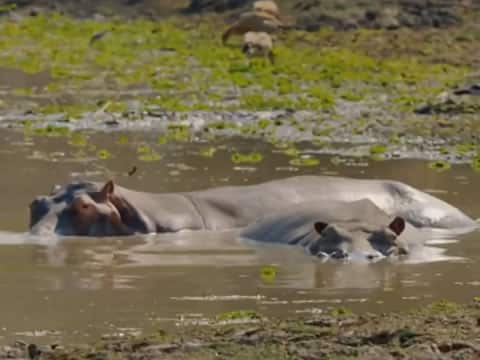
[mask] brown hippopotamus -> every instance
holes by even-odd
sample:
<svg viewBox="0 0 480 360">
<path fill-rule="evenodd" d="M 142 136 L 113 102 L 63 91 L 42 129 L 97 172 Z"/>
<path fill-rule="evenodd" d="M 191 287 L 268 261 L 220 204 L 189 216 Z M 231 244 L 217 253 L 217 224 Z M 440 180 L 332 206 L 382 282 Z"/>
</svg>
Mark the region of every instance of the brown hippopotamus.
<svg viewBox="0 0 480 360">
<path fill-rule="evenodd" d="M 204 229 L 219 230 L 242 228 L 280 209 L 288 209 L 297 204 L 312 201 L 316 201 L 327 209 L 332 201 L 352 201 L 368 199 L 389 216 L 400 216 L 416 227 L 461 228 L 476 228 L 476 222 L 458 209 L 435 197 L 400 182 L 385 180 L 369 180 L 324 176 L 298 176 L 247 186 L 230 186 L 183 193 L 166 193 L 154 194 L 130 190 L 116 185 L 111 180 L 105 184 L 87 182 L 71 183 L 61 187 L 56 185 L 50 195 L 36 198 L 30 205 L 30 228 L 32 233 L 54 233 L 65 235 L 106 236 L 139 233 L 157 233 Z"/>
<path fill-rule="evenodd" d="M 359 201 L 345 202 L 331 201 L 326 207 L 316 202 L 310 202 L 299 204 L 289 209 L 275 212 L 248 226 L 240 232 L 240 237 L 249 240 L 279 244 L 302 246 L 310 255 L 338 258 L 346 258 L 354 256 L 371 259 L 394 255 L 407 255 L 410 248 L 423 245 L 428 238 L 428 233 L 414 227 L 399 216 L 391 217 L 381 210 L 367 198 Z"/>
</svg>

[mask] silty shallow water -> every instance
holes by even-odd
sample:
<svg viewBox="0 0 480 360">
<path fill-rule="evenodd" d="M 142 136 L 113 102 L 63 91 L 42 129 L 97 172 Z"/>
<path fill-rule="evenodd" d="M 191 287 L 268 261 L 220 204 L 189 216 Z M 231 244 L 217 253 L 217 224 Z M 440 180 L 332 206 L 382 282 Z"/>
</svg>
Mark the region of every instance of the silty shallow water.
<svg viewBox="0 0 480 360">
<path fill-rule="evenodd" d="M 28 204 L 34 196 L 47 193 L 55 182 L 61 184 L 76 178 L 99 180 L 113 178 L 123 186 L 152 192 L 185 191 L 213 186 L 248 184 L 300 174 L 326 174 L 370 178 L 390 178 L 404 181 L 450 202 L 474 217 L 480 214 L 477 198 L 477 174 L 469 166 L 457 165 L 442 174 L 429 169 L 426 162 L 409 160 L 386 161 L 352 158 L 340 163 L 327 156 L 318 157 L 320 166 L 296 168 L 289 163 L 291 158 L 272 146 L 261 142 L 235 139 L 215 143 L 216 152 L 210 157 L 198 154 L 212 144 L 186 143 L 157 144 L 158 135 L 150 133 L 128 133 L 128 144 L 117 144 L 121 134 L 98 134 L 89 136 L 86 146 L 70 145 L 66 137 L 26 137 L 21 132 L 1 131 L 0 160 L 3 167 L 0 182 L 3 198 L 3 209 L 0 216 L 0 282 L 1 304 L 0 343 L 18 339 L 48 342 L 60 339 L 81 342 L 106 333 L 168 328 L 182 322 L 201 321 L 229 311 L 248 309 L 270 316 L 286 317 L 305 312 L 324 311 L 330 307 L 346 307 L 359 311 L 382 311 L 407 309 L 444 298 L 456 301 L 467 301 L 480 294 L 480 240 L 477 232 L 457 238 L 458 242 L 439 243 L 406 262 L 382 261 L 370 264 L 333 262 L 324 262 L 306 255 L 300 249 L 271 246 L 258 246 L 238 241 L 232 233 L 214 233 L 196 232 L 156 236 L 102 239 L 68 238 L 33 238 L 25 235 L 28 219 Z M 230 157 L 236 152 L 247 153 L 253 151 L 263 154 L 263 161 L 251 164 L 233 164 Z M 138 147 L 146 144 L 163 158 L 159 161 L 147 162 L 138 160 Z M 113 155 L 104 161 L 97 157 L 98 150 L 107 150 Z M 265 267 L 274 265 L 276 276 L 265 276 Z M 125 174 L 135 164 L 138 171 L 130 177 Z M 298 147 L 304 154 L 312 147 Z"/>
</svg>

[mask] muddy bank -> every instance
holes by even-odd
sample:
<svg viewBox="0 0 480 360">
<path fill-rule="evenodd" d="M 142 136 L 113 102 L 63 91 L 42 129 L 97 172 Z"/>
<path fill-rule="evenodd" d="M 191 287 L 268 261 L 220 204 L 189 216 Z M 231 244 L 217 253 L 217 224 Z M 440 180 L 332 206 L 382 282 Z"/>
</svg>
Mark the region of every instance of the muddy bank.
<svg viewBox="0 0 480 360">
<path fill-rule="evenodd" d="M 192 141 L 207 141 L 212 138 L 238 136 L 259 139 L 281 146 L 304 142 L 312 143 L 321 148 L 320 153 L 391 158 L 419 158 L 440 161 L 437 169 L 442 170 L 451 162 L 468 162 L 479 168 L 480 125 L 477 114 L 480 107 L 478 41 L 478 13 L 473 11 L 464 20 L 446 28 L 440 27 L 386 29 L 338 31 L 327 29 L 311 32 L 292 30 L 279 34 L 275 42 L 276 62 L 273 66 L 259 59 L 246 59 L 240 51 L 240 39 L 232 39 L 232 46 L 221 46 L 220 35 L 228 21 L 226 14 L 205 13 L 199 16 L 176 15 L 160 21 L 143 17 L 126 21 L 113 17 L 92 17 L 80 19 L 57 12 L 15 17 L 16 10 L 6 10 L 11 16 L 0 17 L 0 32 L 7 35 L 0 44 L 0 126 L 42 135 L 61 134 L 71 136 L 77 130 L 105 131 L 150 129 L 174 138 Z M 412 8 L 423 2 L 398 1 L 392 5 Z M 349 2 L 344 2 L 336 8 L 341 13 L 347 12 Z M 136 2 L 127 6 L 147 6 L 146 2 Z M 428 2 L 430 10 L 441 3 Z M 362 1 L 355 6 L 366 6 Z M 332 5 L 326 1 L 325 9 Z M 310 6 L 319 7 L 316 1 Z"/>
<path fill-rule="evenodd" d="M 126 21 L 106 18 L 80 20 L 53 12 L 49 17 L 42 15 L 17 19 L 5 17 L 0 20 L 0 31 L 8 35 L 0 45 L 0 126 L 17 128 L 27 132 L 33 129 L 39 134 L 72 132 L 79 129 L 102 130 L 139 130 L 152 129 L 202 141 L 215 137 L 238 136 L 260 138 L 273 143 L 291 143 L 307 141 L 324 144 L 325 154 L 336 144 L 356 144 L 348 150 L 353 154 L 392 157 L 417 157 L 453 162 L 478 162 L 479 124 L 477 117 L 480 101 L 476 88 L 478 81 L 478 14 L 472 13 L 467 22 L 444 29 L 353 30 L 348 32 L 325 30 L 310 33 L 294 30 L 279 35 L 275 45 L 277 60 L 275 65 L 245 58 L 239 49 L 239 39 L 233 39 L 232 46 L 221 46 L 219 30 L 224 28 L 225 16 L 207 15 L 191 18 L 173 17 L 161 22 L 144 19 Z"/>
<path fill-rule="evenodd" d="M 212 142 L 216 139 L 244 138 L 261 140 L 293 156 L 299 155 L 294 145 L 312 144 L 315 154 L 367 157 L 377 160 L 411 158 L 437 161 L 435 166 L 441 171 L 447 169 L 450 163 L 470 163 L 475 170 L 479 167 L 478 146 L 478 137 L 477 124 L 471 123 L 469 117 L 459 117 L 453 122 L 434 124 L 423 122 L 422 115 L 398 118 L 380 112 L 374 119 L 344 117 L 338 118 L 322 112 L 305 110 L 245 111 L 168 111 L 157 108 L 151 108 L 140 113 L 132 111 L 130 118 L 121 113 L 102 111 L 82 113 L 77 119 L 71 121 L 65 113 L 47 115 L 23 114 L 11 114 L 0 118 L 0 127 L 12 129 L 23 132 L 28 136 L 62 136 L 74 140 L 82 136 L 78 131 L 125 132 L 137 133 L 147 131 L 158 135 L 160 142 Z M 345 112 L 361 112 L 363 107 L 356 108 L 345 104 Z"/>
<path fill-rule="evenodd" d="M 106 335 L 95 344 L 76 346 L 57 344 L 50 346 L 40 346 L 18 342 L 12 346 L 5 346 L 0 351 L 0 358 L 71 359 L 209 359 L 213 358 L 228 359 L 250 359 L 260 357 L 268 359 L 444 359 L 477 359 L 480 355 L 480 307 L 477 300 L 465 307 L 448 301 L 441 301 L 411 312 L 376 315 L 366 314 L 358 315 L 345 308 L 337 308 L 325 313 L 320 312 L 289 320 L 266 319 L 251 311 L 239 311 L 222 314 L 210 322 L 178 326 L 176 330 L 170 333 L 160 330 L 153 334 L 132 336 L 122 333 Z"/>
</svg>

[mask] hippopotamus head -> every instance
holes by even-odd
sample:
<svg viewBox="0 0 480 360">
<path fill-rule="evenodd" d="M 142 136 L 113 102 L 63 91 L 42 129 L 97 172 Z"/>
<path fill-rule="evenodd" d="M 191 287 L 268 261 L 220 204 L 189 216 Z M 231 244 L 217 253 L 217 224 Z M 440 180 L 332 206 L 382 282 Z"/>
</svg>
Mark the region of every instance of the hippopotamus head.
<svg viewBox="0 0 480 360">
<path fill-rule="evenodd" d="M 139 217 L 132 206 L 115 193 L 115 186 L 112 180 L 103 185 L 87 182 L 72 183 L 63 187 L 56 185 L 48 196 L 37 197 L 30 205 L 30 231 L 35 234 L 56 233 L 60 235 L 101 236 L 128 235 L 134 232 L 130 225 L 134 223 L 139 229 Z"/>
<path fill-rule="evenodd" d="M 400 234 L 404 231 L 406 224 L 404 219 L 400 217 L 395 217 L 391 222 L 382 227 L 368 223 L 353 221 L 328 224 L 320 221 L 314 223 L 314 227 L 315 231 L 319 237 L 316 241 L 310 243 L 309 252 L 315 255 L 328 255 L 335 258 L 343 258 L 348 256 L 353 253 L 358 253 L 365 254 L 368 258 L 372 259 L 379 256 L 402 255 L 408 254 L 408 246 L 405 240 L 399 238 Z"/>
</svg>

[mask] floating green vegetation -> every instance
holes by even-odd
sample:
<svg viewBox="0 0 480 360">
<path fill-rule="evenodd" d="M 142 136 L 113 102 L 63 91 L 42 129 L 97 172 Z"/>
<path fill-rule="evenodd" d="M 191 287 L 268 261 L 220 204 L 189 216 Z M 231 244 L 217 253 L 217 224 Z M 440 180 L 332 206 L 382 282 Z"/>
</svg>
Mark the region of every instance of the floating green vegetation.
<svg viewBox="0 0 480 360">
<path fill-rule="evenodd" d="M 87 111 L 92 110 L 92 107 L 85 104 L 79 104 L 81 105 L 75 104 L 64 105 L 56 104 L 49 104 L 51 105 L 46 105 L 39 108 L 37 110 L 38 113 L 47 115 L 50 114 L 65 114 L 68 120 L 81 118 Z"/>
<path fill-rule="evenodd" d="M 191 135 L 190 130 L 188 125 L 178 124 L 170 124 L 167 129 L 167 137 L 179 142 L 189 141 L 191 137 Z"/>
<path fill-rule="evenodd" d="M 474 152 L 477 150 L 477 146 L 474 144 L 468 143 L 465 143 L 461 144 L 457 144 L 455 147 L 455 148 L 460 155 L 465 155 L 469 153 Z"/>
<path fill-rule="evenodd" d="M 291 147 L 286 148 L 283 152 L 285 155 L 293 157 L 298 157 L 300 153 L 300 151 L 295 147 L 291 146 Z"/>
<path fill-rule="evenodd" d="M 431 314 L 442 315 L 446 315 L 456 313 L 462 309 L 462 307 L 458 304 L 444 299 L 439 301 L 438 301 L 427 306 L 425 309 L 426 312 Z"/>
<path fill-rule="evenodd" d="M 440 154 L 445 155 L 450 154 L 451 150 L 450 148 L 446 146 L 441 146 L 443 147 L 440 147 L 438 151 L 439 151 Z"/>
<path fill-rule="evenodd" d="M 162 160 L 162 156 L 155 151 L 147 144 L 142 144 L 137 148 L 138 160 L 146 162 L 150 162 Z"/>
<path fill-rule="evenodd" d="M 257 127 L 262 130 L 265 130 L 270 124 L 271 123 L 270 120 L 266 119 L 260 119 L 257 123 Z"/>
<path fill-rule="evenodd" d="M 319 85 L 313 85 L 309 90 L 309 95 L 317 100 L 318 108 L 324 109 L 328 109 L 332 108 L 335 104 L 335 98 L 332 92 Z"/>
<path fill-rule="evenodd" d="M 211 128 L 217 130 L 232 129 L 237 128 L 237 124 L 233 122 L 221 121 L 215 121 L 208 124 L 208 128 Z"/>
<path fill-rule="evenodd" d="M 208 147 L 200 149 L 199 154 L 204 157 L 213 157 L 214 155 L 217 151 L 217 149 L 213 147 Z"/>
<path fill-rule="evenodd" d="M 320 160 L 316 158 L 308 157 L 303 157 L 299 158 L 295 158 L 290 160 L 289 163 L 294 166 L 308 167 L 312 167 L 316 166 L 320 164 Z"/>
<path fill-rule="evenodd" d="M 138 156 L 138 160 L 146 162 L 151 162 L 158 161 L 162 159 L 162 156 L 156 152 L 154 151 L 150 151 L 152 152 L 144 153 L 143 153 Z"/>
<path fill-rule="evenodd" d="M 344 100 L 350 101 L 353 102 L 358 102 L 364 99 L 364 95 L 362 92 L 358 91 L 359 92 L 354 92 L 350 90 L 346 90 L 342 92 L 341 91 L 340 97 Z"/>
<path fill-rule="evenodd" d="M 351 309 L 344 307 L 339 307 L 331 310 L 330 314 L 335 317 L 344 316 L 348 316 L 353 314 L 353 312 Z"/>
<path fill-rule="evenodd" d="M 125 113 L 128 109 L 127 104 L 124 102 L 114 101 L 110 101 L 106 103 L 105 103 L 102 110 L 116 113 Z"/>
<path fill-rule="evenodd" d="M 33 129 L 33 134 L 41 136 L 68 136 L 70 133 L 70 129 L 67 127 L 49 125 L 45 127 L 41 127 Z"/>
<path fill-rule="evenodd" d="M 329 136 L 333 131 L 333 129 L 329 127 L 325 127 L 321 128 L 317 127 L 312 129 L 312 134 L 317 137 L 322 137 Z"/>
<path fill-rule="evenodd" d="M 471 166 L 473 170 L 477 172 L 480 171 L 480 157 L 478 154 L 471 162 Z"/>
<path fill-rule="evenodd" d="M 381 144 L 375 144 L 377 145 L 372 145 L 369 149 L 370 156 L 371 155 L 381 155 L 385 154 L 388 150 L 388 149 L 387 145 Z"/>
<path fill-rule="evenodd" d="M 152 151 L 151 147 L 147 144 L 142 144 L 137 147 L 137 154 L 143 154 L 148 153 Z"/>
<path fill-rule="evenodd" d="M 87 146 L 87 138 L 84 134 L 77 132 L 76 132 L 72 134 L 68 143 L 73 146 L 79 147 L 83 147 Z"/>
<path fill-rule="evenodd" d="M 257 152 L 253 152 L 251 153 L 234 153 L 231 157 L 231 161 L 236 164 L 245 163 L 258 163 L 262 161 L 263 159 L 263 155 Z"/>
<path fill-rule="evenodd" d="M 260 318 L 260 317 L 255 311 L 251 310 L 239 310 L 235 311 L 227 312 L 218 315 L 217 319 L 220 321 L 244 320 L 251 320 Z"/>
<path fill-rule="evenodd" d="M 168 141 L 168 137 L 166 135 L 162 135 L 160 136 L 159 136 L 157 140 L 157 144 L 162 145 L 166 144 Z"/>
<path fill-rule="evenodd" d="M 127 135 L 122 135 L 117 138 L 117 144 L 124 145 L 129 143 L 129 139 Z"/>
<path fill-rule="evenodd" d="M 451 168 L 451 164 L 447 161 L 443 160 L 438 160 L 436 161 L 430 162 L 428 165 L 429 168 L 438 172 L 443 172 L 448 170 Z"/>
<path fill-rule="evenodd" d="M 263 266 L 260 270 L 260 277 L 263 282 L 269 284 L 273 283 L 275 281 L 277 274 L 277 270 L 275 266 Z"/>
<path fill-rule="evenodd" d="M 105 160 L 111 158 L 112 155 L 111 154 L 108 150 L 104 149 L 100 149 L 102 150 L 97 151 L 96 155 L 98 156 L 96 157 L 102 160 Z"/>
</svg>

